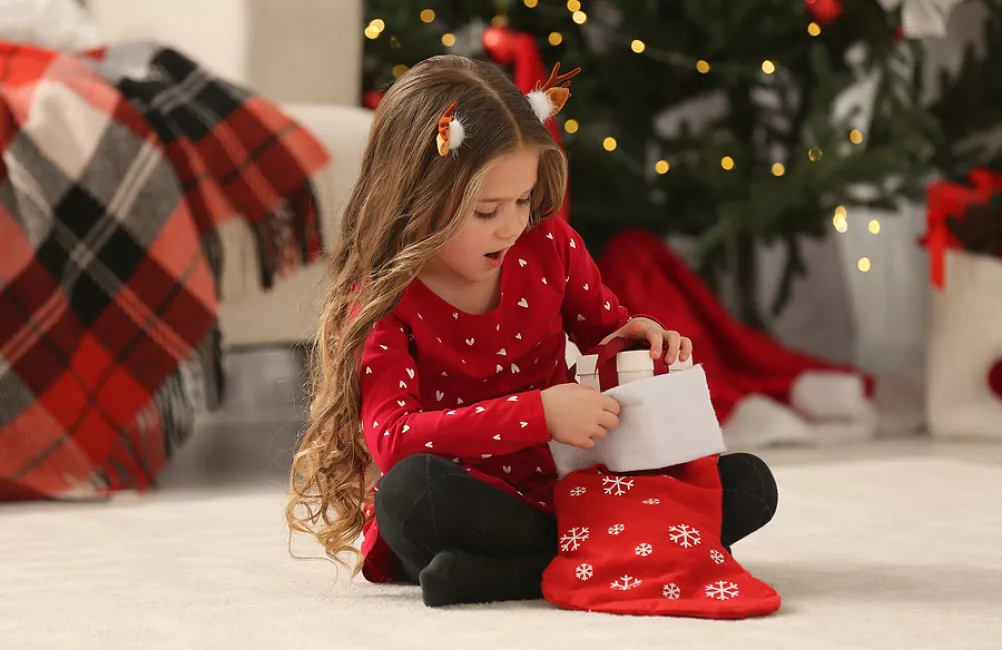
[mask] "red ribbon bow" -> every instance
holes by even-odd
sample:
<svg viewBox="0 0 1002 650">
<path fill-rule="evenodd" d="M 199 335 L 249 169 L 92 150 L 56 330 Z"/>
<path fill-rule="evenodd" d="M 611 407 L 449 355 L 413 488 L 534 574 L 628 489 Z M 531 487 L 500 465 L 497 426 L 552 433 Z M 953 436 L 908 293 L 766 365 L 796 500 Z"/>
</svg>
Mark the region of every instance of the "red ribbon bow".
<svg viewBox="0 0 1002 650">
<path fill-rule="evenodd" d="M 947 181 L 942 181 L 930 184 L 927 190 L 927 233 L 923 240 L 929 251 L 930 280 L 935 287 L 942 288 L 945 280 L 945 255 L 947 249 L 960 247 L 960 243 L 950 231 L 947 223 L 949 218 L 962 218 L 970 205 L 988 205 L 994 196 L 1002 192 L 1002 176 L 988 169 L 978 168 L 970 171 L 969 178 L 973 187 Z"/>
<path fill-rule="evenodd" d="M 619 385 L 619 379 L 616 358 L 620 352 L 631 350 L 650 349 L 650 341 L 630 339 L 620 336 L 613 339 L 607 343 L 597 346 L 591 350 L 589 354 L 597 354 L 596 367 L 599 377 L 600 390 L 604 391 Z M 663 356 L 659 355 L 657 359 L 652 359 L 655 376 L 669 373 L 669 367 Z M 571 367 L 571 374 L 574 375 L 574 367 Z"/>
</svg>

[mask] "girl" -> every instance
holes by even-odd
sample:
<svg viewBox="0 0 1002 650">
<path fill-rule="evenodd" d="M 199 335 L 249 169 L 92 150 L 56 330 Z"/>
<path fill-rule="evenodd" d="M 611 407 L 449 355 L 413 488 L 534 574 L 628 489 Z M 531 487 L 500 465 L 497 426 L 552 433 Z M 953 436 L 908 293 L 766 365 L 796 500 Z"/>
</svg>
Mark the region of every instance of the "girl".
<svg viewBox="0 0 1002 650">
<path fill-rule="evenodd" d="M 597 438 L 615 434 L 619 406 L 610 397 L 567 380 L 565 332 L 583 351 L 616 335 L 649 340 L 654 356 L 665 351 L 667 362 L 691 355 L 691 342 L 651 319 L 629 315 L 605 286 L 581 239 L 562 219 L 550 218 L 563 203 L 568 163 L 544 123 L 564 105 L 571 74 L 557 76 L 559 65 L 545 86 L 526 97 L 493 65 L 447 55 L 426 60 L 402 75 L 385 95 L 376 112 L 359 179 L 344 213 L 341 237 L 332 260 L 333 279 L 321 325 L 310 424 L 295 458 L 287 517 L 293 529 L 313 533 L 333 560 L 348 551 L 362 557 L 361 573 L 369 580 L 419 583 L 427 606 L 539 597 L 542 572 L 556 554 L 558 537 L 551 502 L 557 475 L 548 444 L 553 440 L 590 449 Z M 776 509 L 776 486 L 766 465 L 752 455 L 722 456 L 719 466 L 725 490 L 723 544 L 728 545 L 767 523 Z M 360 554 L 352 544 L 364 532 Z"/>
</svg>

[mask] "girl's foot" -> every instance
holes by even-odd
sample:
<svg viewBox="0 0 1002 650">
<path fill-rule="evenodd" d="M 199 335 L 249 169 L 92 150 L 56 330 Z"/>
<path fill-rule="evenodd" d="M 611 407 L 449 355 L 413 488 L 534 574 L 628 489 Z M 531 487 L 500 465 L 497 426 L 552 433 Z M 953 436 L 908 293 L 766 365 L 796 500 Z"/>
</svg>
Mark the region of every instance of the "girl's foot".
<svg viewBox="0 0 1002 650">
<path fill-rule="evenodd" d="M 546 555 L 505 558 L 493 558 L 476 555 L 454 549 L 449 549 L 437 553 L 431 562 L 420 574 L 423 601 L 429 608 L 458 604 L 538 599 L 542 597 L 541 586 L 543 572 L 554 557 Z"/>
</svg>

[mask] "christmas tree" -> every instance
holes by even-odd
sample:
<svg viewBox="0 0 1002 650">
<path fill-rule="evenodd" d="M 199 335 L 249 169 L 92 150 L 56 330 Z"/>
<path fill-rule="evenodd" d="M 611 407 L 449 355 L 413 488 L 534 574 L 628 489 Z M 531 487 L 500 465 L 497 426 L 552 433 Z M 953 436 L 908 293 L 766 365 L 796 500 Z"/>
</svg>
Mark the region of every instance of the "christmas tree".
<svg viewBox="0 0 1002 650">
<path fill-rule="evenodd" d="M 548 69 L 555 63 L 584 69 L 572 82 L 572 98 L 559 117 L 570 162 L 571 221 L 595 255 L 616 232 L 633 227 L 695 238 L 700 274 L 713 286 L 728 272 L 738 281 L 738 315 L 749 324 L 765 324 L 756 304 L 756 245 L 782 243 L 787 255 L 786 271 L 776 294 L 772 312 L 778 313 L 789 298 L 793 279 L 806 271 L 800 248 L 804 236 L 821 237 L 845 224 L 843 212 L 857 204 L 891 208 L 901 196 L 920 197 L 937 124 L 919 98 L 914 76 L 919 46 L 901 37 L 897 12 L 887 12 L 878 0 L 843 3 L 839 0 L 762 0 L 750 4 L 725 0 L 516 0 L 494 3 L 470 3 L 458 0 L 366 0 L 366 50 L 364 79 L 370 102 L 410 65 L 435 54 L 450 52 L 510 65 L 516 34 L 531 34 Z"/>
</svg>

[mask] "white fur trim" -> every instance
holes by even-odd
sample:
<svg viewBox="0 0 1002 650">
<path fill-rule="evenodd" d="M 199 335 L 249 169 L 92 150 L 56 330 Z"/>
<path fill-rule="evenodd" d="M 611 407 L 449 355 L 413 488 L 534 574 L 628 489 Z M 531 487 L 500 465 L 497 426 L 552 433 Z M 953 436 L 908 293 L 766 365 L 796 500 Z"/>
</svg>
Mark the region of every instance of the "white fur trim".
<svg viewBox="0 0 1002 650">
<path fill-rule="evenodd" d="M 776 445 L 786 445 L 810 443 L 813 439 L 808 423 L 787 407 L 768 397 L 756 393 L 739 400 L 726 423 L 722 428 L 725 442 L 729 450 L 753 449 Z"/>
<path fill-rule="evenodd" d="M 458 117 L 453 116 L 453 120 L 449 122 L 449 149 L 454 150 L 460 147 L 465 137 L 465 128 L 460 121 Z"/>
<path fill-rule="evenodd" d="M 872 423 L 876 418 L 875 408 L 866 396 L 863 378 L 858 375 L 847 373 L 815 371 L 805 371 L 791 385 L 790 398 L 791 406 L 809 420 Z"/>
<path fill-rule="evenodd" d="M 544 91 L 538 90 L 534 90 L 527 94 L 527 98 L 534 112 L 540 121 L 545 122 L 552 114 L 555 108 L 555 104 Z"/>
</svg>

